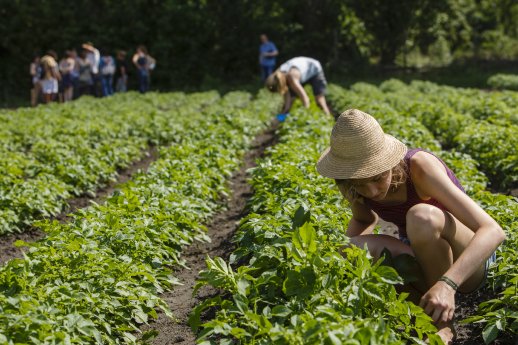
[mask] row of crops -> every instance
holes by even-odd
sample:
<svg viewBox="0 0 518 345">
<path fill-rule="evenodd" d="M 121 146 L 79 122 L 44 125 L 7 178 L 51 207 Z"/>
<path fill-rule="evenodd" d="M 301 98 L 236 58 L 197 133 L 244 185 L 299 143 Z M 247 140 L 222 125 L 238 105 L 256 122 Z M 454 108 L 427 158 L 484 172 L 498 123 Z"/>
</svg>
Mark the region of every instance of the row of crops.
<svg viewBox="0 0 518 345">
<path fill-rule="evenodd" d="M 240 158 L 258 132 L 266 127 L 278 101 L 262 93 L 253 101 L 250 94 L 242 92 L 231 93 L 222 98 L 213 92 L 190 95 L 174 94 L 116 97 L 97 106 L 88 101 L 73 103 L 77 110 L 77 130 L 84 129 L 87 145 L 80 136 L 75 147 L 73 141 L 66 142 L 71 153 L 67 158 L 81 160 L 85 168 L 99 159 L 116 166 L 117 150 L 126 148 L 135 157 L 147 141 L 158 144 L 172 141 L 170 146 L 160 146 L 158 160 L 152 164 L 146 174 L 137 174 L 129 183 L 122 185 L 103 205 L 94 205 L 75 214 L 69 223 L 63 224 L 56 221 L 42 221 L 36 224 L 49 234 L 43 241 L 29 244 L 30 249 L 23 259 L 13 259 L 0 268 L 0 344 L 76 344 L 81 343 L 104 344 L 136 343 L 140 324 L 157 317 L 158 308 L 171 315 L 166 304 L 159 297 L 160 293 L 179 283 L 171 273 L 174 265 L 183 265 L 181 249 L 196 240 L 208 240 L 204 225 L 214 212 L 222 206 L 217 201 L 228 192 L 227 179 L 240 165 Z M 35 110 L 40 115 L 47 110 L 59 119 L 46 119 L 64 125 L 48 128 L 47 140 L 51 143 L 46 153 L 65 140 L 59 135 L 73 135 L 74 118 L 68 107 Z M 10 145 L 13 152 L 26 153 L 28 160 L 45 168 L 48 175 L 60 180 L 56 160 L 36 160 L 32 154 L 33 145 L 22 148 L 22 140 L 10 142 L 4 138 L 4 148 Z M 118 132 L 124 145 L 117 146 L 108 158 L 96 151 L 95 142 L 115 140 L 104 134 L 112 124 L 110 117 L 126 129 Z M 24 121 L 24 117 L 34 117 L 28 109 L 14 114 Z M 79 155 L 78 147 L 93 149 Z M 88 111 L 79 109 L 87 104 L 92 106 Z M 128 112 L 126 121 L 119 112 Z M 64 169 L 75 167 L 64 162 Z"/>
<path fill-rule="evenodd" d="M 236 339 L 243 344 L 388 344 L 424 343 L 426 337 L 431 345 L 440 343 L 430 318 L 395 290 L 395 285 L 408 278 L 411 267 L 395 258 L 385 261 L 398 269 L 372 262 L 366 252 L 358 248 L 346 248 L 346 258 L 339 254 L 348 241 L 344 234 L 351 214 L 332 181 L 316 174 L 315 164 L 320 154 L 327 145 L 332 125 L 317 111 L 296 110 L 286 121 L 280 133 L 280 141 L 251 173 L 255 193 L 249 204 L 250 214 L 242 220 L 235 239 L 237 247 L 227 262 L 220 258 L 207 259 L 207 269 L 201 273 L 197 288 L 209 284 L 226 292 L 197 307 L 190 321 L 192 327 L 198 332 L 200 344 L 232 344 Z M 467 321 L 484 323 L 483 338 L 488 344 L 502 332 L 518 333 L 518 261 L 516 229 L 518 225 L 518 204 L 516 198 L 486 191 L 487 174 L 493 183 L 510 187 L 515 181 L 517 160 L 516 143 L 516 121 L 511 108 L 518 105 L 518 95 L 511 93 L 482 94 L 478 91 L 449 88 L 423 82 L 416 82 L 409 85 L 393 80 L 377 86 L 360 83 L 347 90 L 337 86 L 330 86 L 330 98 L 336 109 L 358 108 L 375 115 L 387 132 L 401 139 L 410 147 L 426 148 L 441 157 L 456 173 L 469 193 L 506 231 L 508 238 L 499 250 L 497 263 L 490 270 L 489 285 L 500 297 L 481 304 L 477 314 Z M 213 310 L 216 316 L 205 322 L 202 316 L 206 310 Z M 443 145 L 456 150 L 442 150 Z"/>
</svg>

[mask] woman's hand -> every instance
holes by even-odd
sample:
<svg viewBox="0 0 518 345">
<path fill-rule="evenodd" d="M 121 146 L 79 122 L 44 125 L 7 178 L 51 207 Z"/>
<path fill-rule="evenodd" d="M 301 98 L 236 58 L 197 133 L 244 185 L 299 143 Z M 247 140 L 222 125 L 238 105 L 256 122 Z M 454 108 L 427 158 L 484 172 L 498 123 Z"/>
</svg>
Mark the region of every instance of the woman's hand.
<svg viewBox="0 0 518 345">
<path fill-rule="evenodd" d="M 453 319 L 455 307 L 455 290 L 443 281 L 437 281 L 422 297 L 419 306 L 424 309 L 425 313 L 432 317 L 434 322 L 447 322 Z"/>
</svg>

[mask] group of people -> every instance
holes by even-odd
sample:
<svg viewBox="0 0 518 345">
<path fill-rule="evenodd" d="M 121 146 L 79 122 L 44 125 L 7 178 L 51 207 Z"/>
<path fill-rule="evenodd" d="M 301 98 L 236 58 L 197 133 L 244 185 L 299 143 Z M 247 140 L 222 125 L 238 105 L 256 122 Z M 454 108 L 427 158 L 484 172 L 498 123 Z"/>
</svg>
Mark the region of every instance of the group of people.
<svg viewBox="0 0 518 345">
<path fill-rule="evenodd" d="M 414 302 L 420 305 L 436 324 L 439 336 L 445 344 L 451 344 L 456 335 L 454 324 L 455 292 L 469 293 L 477 290 L 484 285 L 490 265 L 496 260 L 497 249 L 507 236 L 497 222 L 468 196 L 452 170 L 438 156 L 419 148 L 409 148 L 401 141 L 385 133 L 374 117 L 358 109 L 349 109 L 337 117 L 330 136 L 330 147 L 323 152 L 316 165 L 317 172 L 334 180 L 338 189 L 349 204 L 353 215 L 345 230 L 352 246 L 367 247 L 374 259 L 382 258 L 384 250 L 388 250 L 393 257 L 404 254 L 413 256 L 420 267 L 421 275 L 417 281 L 410 283 L 403 288 Z M 305 107 L 309 107 L 309 99 L 303 87 L 308 82 L 312 87 L 316 102 L 326 114 L 330 114 L 325 98 L 326 81 L 320 62 L 308 57 L 295 57 L 283 63 L 275 70 L 275 58 L 279 53 L 274 44 L 268 41 L 266 35 L 261 35 L 260 60 L 263 81 L 270 91 L 280 93 L 284 100 L 281 112 L 288 113 L 297 95 Z M 397 225 L 399 238 L 374 233 L 379 218 Z"/>
<path fill-rule="evenodd" d="M 31 105 L 36 106 L 39 102 L 48 103 L 54 101 L 66 102 L 84 95 L 92 95 L 98 97 L 110 96 L 115 92 L 125 92 L 128 88 L 128 78 L 130 70 L 126 51 L 118 50 L 115 57 L 109 54 L 102 54 L 90 41 L 82 44 L 79 55 L 75 49 L 66 50 L 64 55 L 59 61 L 56 51 L 50 50 L 43 56 L 35 55 L 30 65 L 31 85 Z M 156 65 L 156 61 L 148 52 L 145 46 L 139 45 L 131 59 L 137 75 L 139 92 L 144 93 L 148 91 L 150 86 L 150 75 Z"/>
</svg>

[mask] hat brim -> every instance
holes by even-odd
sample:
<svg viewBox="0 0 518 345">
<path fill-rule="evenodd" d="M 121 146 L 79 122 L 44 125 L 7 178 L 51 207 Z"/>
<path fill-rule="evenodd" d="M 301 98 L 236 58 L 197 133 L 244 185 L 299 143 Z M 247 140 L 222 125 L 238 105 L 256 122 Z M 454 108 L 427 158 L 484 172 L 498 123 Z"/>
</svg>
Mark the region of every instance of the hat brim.
<svg viewBox="0 0 518 345">
<path fill-rule="evenodd" d="M 397 165 L 405 157 L 407 150 L 406 145 L 392 136 L 384 133 L 385 139 L 384 149 L 373 155 L 365 156 L 352 160 L 347 160 L 337 156 L 332 153 L 330 147 L 323 152 L 317 163 L 316 169 L 322 175 L 329 178 L 340 179 L 356 179 L 367 178 L 375 176 L 391 169 Z"/>
</svg>

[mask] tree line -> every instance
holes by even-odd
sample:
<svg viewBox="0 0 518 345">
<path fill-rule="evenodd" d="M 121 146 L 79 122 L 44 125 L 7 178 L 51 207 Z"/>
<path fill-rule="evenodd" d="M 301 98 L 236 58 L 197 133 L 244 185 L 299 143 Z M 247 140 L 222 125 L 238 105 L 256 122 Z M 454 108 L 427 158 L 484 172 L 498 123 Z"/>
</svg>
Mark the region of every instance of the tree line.
<svg viewBox="0 0 518 345">
<path fill-rule="evenodd" d="M 130 50 L 141 44 L 145 44 L 158 61 L 152 85 L 160 89 L 194 89 L 203 84 L 259 79 L 258 58 L 259 34 L 266 33 L 279 49 L 279 61 L 302 55 L 314 57 L 322 62 L 326 70 L 334 71 L 350 69 L 354 66 L 376 64 L 386 66 L 419 66 L 416 62 L 441 65 L 464 59 L 493 59 L 514 60 L 518 58 L 518 3 L 513 0 L 260 0 L 110 0 L 88 1 L 38 0 L 20 1 L 0 0 L 0 55 L 2 87 L 2 98 L 27 94 L 29 81 L 28 68 L 33 55 L 51 49 L 61 53 L 85 41 L 91 41 L 102 51 Z"/>
</svg>

